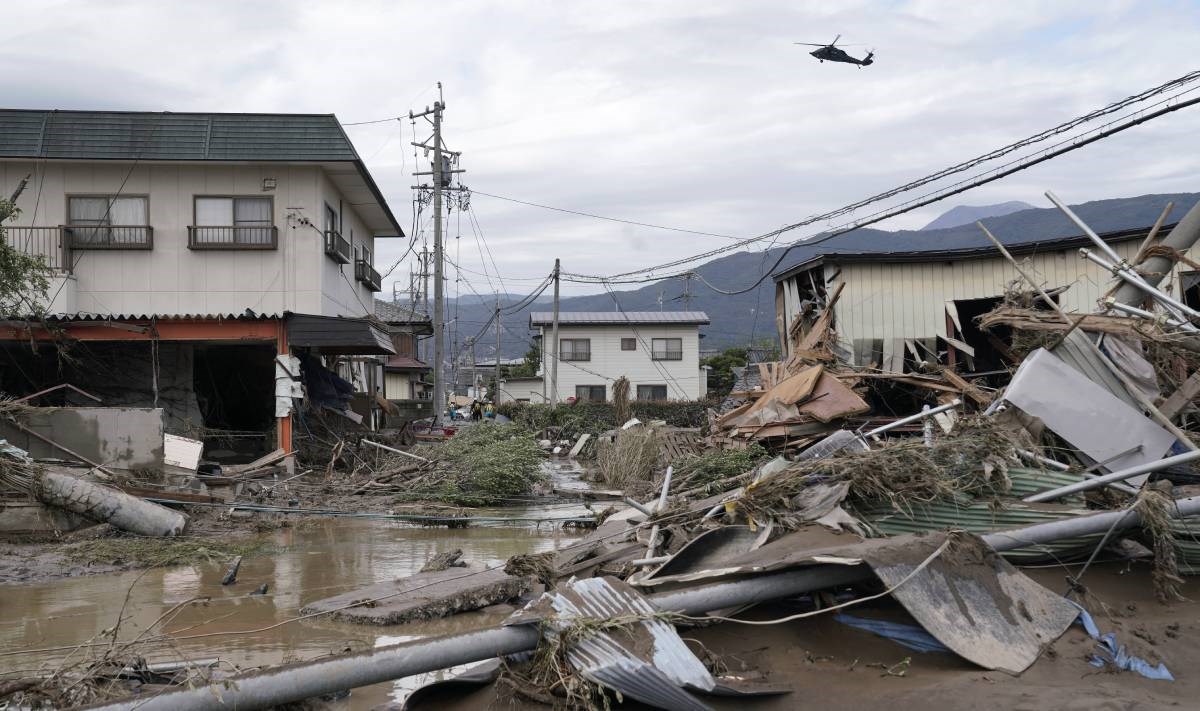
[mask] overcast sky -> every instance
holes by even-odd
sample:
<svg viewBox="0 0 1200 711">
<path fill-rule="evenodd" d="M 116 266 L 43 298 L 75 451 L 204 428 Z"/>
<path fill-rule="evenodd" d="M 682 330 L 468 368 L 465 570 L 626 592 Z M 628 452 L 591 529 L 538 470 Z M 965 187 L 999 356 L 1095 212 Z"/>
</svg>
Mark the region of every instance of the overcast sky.
<svg viewBox="0 0 1200 711">
<path fill-rule="evenodd" d="M 431 2 L 39 2 L 4 2 L 0 38 L 0 106 L 29 108 L 336 113 L 345 124 L 401 115 L 432 103 L 440 79 L 446 91 L 445 139 L 463 153 L 464 183 L 481 191 L 566 208 L 726 235 L 749 236 L 842 205 L 1027 135 L 1197 68 L 1194 56 L 1200 5 L 1194 2 L 940 2 L 576 1 Z M 883 228 L 918 228 L 952 206 L 1018 200 L 1044 206 L 1043 189 L 1052 188 L 1070 202 L 1200 188 L 1196 173 L 1199 106 L 1153 122 L 1022 174 L 895 219 Z M 556 255 L 568 271 L 609 274 L 712 248 L 727 241 L 570 216 L 475 195 L 471 207 L 509 292 L 520 292 L 549 271 Z M 402 222 L 411 223 L 412 128 L 407 120 L 346 128 Z M 467 219 L 450 218 L 448 255 L 473 272 L 494 271 Z M 827 42 L 840 32 L 852 53 L 877 50 L 873 67 L 818 62 L 792 42 Z M 383 266 L 400 256 L 405 245 L 395 240 L 377 250 Z M 494 287 L 480 274 L 464 273 L 476 290 L 487 294 Z M 594 286 L 566 285 L 565 294 L 595 292 Z M 393 274 L 407 282 L 407 265 Z"/>
</svg>

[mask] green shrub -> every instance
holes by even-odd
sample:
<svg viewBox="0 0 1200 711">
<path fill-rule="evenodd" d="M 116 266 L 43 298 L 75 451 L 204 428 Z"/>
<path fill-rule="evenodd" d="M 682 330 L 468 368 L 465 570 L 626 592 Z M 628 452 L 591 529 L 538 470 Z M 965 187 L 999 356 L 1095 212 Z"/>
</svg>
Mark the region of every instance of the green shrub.
<svg viewBox="0 0 1200 711">
<path fill-rule="evenodd" d="M 541 464 L 543 457 L 535 439 L 526 429 L 516 424 L 482 423 L 460 429 L 455 436 L 436 446 L 431 453 L 431 457 L 440 461 L 452 471 L 452 477 L 444 482 L 436 493 L 437 498 L 465 505 L 489 505 L 529 492 L 542 478 Z"/>
<path fill-rule="evenodd" d="M 614 407 L 611 403 L 577 402 L 571 405 L 563 405 L 553 408 L 545 404 L 503 403 L 497 411 L 511 418 L 513 422 L 532 432 L 538 433 L 547 428 L 561 428 L 561 438 L 573 439 L 584 433 L 598 434 L 624 424 L 616 421 Z M 709 403 L 702 401 L 635 401 L 630 403 L 633 417 L 645 422 L 663 419 L 669 426 L 690 428 L 703 427 L 707 421 L 706 409 Z"/>
<path fill-rule="evenodd" d="M 674 464 L 675 480 L 686 485 L 685 488 L 694 488 L 711 484 L 750 471 L 762 460 L 768 456 L 768 452 L 759 444 L 752 444 L 744 449 L 710 449 L 698 455 L 694 455 Z"/>
</svg>

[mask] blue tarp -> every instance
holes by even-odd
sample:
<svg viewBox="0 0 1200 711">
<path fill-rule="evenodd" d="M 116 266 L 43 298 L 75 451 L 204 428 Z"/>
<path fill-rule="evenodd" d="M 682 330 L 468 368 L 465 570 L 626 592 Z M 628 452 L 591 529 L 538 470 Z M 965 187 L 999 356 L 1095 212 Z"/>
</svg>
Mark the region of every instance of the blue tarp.
<svg viewBox="0 0 1200 711">
<path fill-rule="evenodd" d="M 1078 621 L 1090 636 L 1097 641 L 1097 653 L 1092 656 L 1088 663 L 1093 667 L 1102 668 L 1110 664 L 1120 669 L 1135 672 L 1149 679 L 1174 681 L 1174 677 L 1161 661 L 1157 666 L 1152 666 L 1146 660 L 1130 655 L 1124 646 L 1117 643 L 1115 633 L 1100 634 L 1099 630 L 1090 614 L 1080 606 L 1076 605 L 1080 612 Z"/>
<path fill-rule="evenodd" d="M 910 649 L 920 652 L 950 652 L 952 651 L 931 635 L 922 626 L 856 617 L 838 612 L 834 618 L 839 622 L 889 639 Z"/>
</svg>

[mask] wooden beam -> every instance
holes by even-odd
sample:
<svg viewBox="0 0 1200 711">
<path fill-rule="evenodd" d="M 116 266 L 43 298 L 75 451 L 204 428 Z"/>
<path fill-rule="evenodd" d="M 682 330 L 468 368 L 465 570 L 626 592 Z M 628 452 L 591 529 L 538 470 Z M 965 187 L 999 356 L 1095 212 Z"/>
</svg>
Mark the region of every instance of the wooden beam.
<svg viewBox="0 0 1200 711">
<path fill-rule="evenodd" d="M 1200 394 L 1200 371 L 1197 371 L 1184 381 L 1182 385 L 1159 406 L 1159 410 L 1168 418 L 1175 418 L 1186 406 L 1194 401 Z"/>
</svg>

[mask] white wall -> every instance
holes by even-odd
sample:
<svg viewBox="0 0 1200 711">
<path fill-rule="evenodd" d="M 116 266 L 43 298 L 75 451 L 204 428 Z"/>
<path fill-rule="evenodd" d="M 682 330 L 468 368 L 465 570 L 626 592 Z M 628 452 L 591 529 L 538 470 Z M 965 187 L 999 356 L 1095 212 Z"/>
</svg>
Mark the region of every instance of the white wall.
<svg viewBox="0 0 1200 711">
<path fill-rule="evenodd" d="M 635 329 L 626 325 L 604 326 L 559 326 L 560 339 L 586 338 L 591 340 L 591 361 L 560 361 L 558 368 L 558 392 L 560 401 L 575 395 L 577 385 L 605 385 L 607 400 L 612 398 L 612 381 L 621 376 L 627 377 L 631 382 L 630 397 L 636 399 L 637 385 L 666 385 L 668 398 L 674 400 L 694 400 L 703 396 L 699 363 L 699 326 L 638 325 Z M 653 361 L 650 351 L 653 338 L 682 338 L 683 359 L 675 361 Z M 635 351 L 622 351 L 620 347 L 621 338 L 638 337 Z M 542 328 L 543 343 L 550 344 L 550 328 Z M 548 344 L 542 366 L 544 375 L 550 355 Z"/>
<path fill-rule="evenodd" d="M 67 194 L 120 194 L 149 196 L 149 221 L 153 229 L 153 250 L 78 250 L 74 252 L 74 304 L 64 291 L 51 307 L 56 313 L 141 314 L 241 314 L 247 307 L 263 315 L 286 311 L 326 315 L 362 316 L 369 313 L 373 294 L 354 280 L 353 265 L 343 265 L 346 281 L 338 273 L 338 266 L 323 253 L 323 201 L 337 206 L 339 194 L 318 165 L 265 165 L 142 163 L 131 166 L 130 162 L 0 161 L 0 186 L 13 186 L 28 173 L 34 176 L 17 203 L 23 213 L 10 225 L 55 226 L 67 223 Z M 187 227 L 193 223 L 193 198 L 198 195 L 273 196 L 274 221 L 280 237 L 277 250 L 190 250 L 187 246 Z M 371 239 L 351 206 L 343 205 L 348 226 L 353 226 L 356 239 Z M 264 192 L 262 178 L 275 178 L 276 189 Z M 308 217 L 313 227 L 302 224 L 299 217 Z"/>
<path fill-rule="evenodd" d="M 533 403 L 545 403 L 544 378 L 536 378 L 509 378 L 504 380 L 498 396 L 498 403 L 504 403 L 523 400 Z"/>
</svg>

